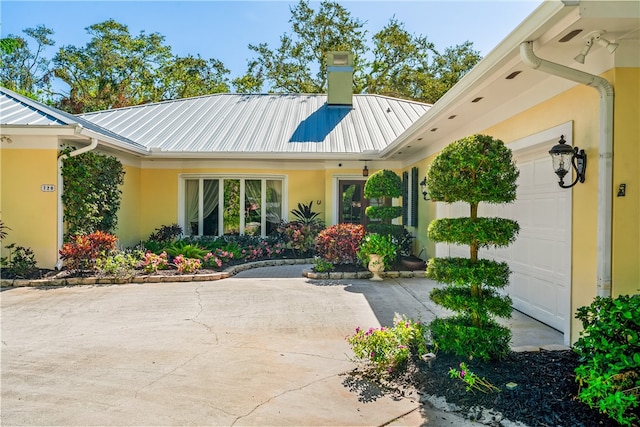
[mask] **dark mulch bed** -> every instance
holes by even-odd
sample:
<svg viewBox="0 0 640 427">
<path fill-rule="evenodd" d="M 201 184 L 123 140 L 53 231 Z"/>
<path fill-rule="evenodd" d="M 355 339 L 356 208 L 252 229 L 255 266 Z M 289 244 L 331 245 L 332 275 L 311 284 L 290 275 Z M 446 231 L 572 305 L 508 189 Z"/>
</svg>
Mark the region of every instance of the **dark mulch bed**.
<svg viewBox="0 0 640 427">
<path fill-rule="evenodd" d="M 502 361 L 487 362 L 477 361 L 469 361 L 467 365 L 469 369 L 481 378 L 486 378 L 489 382 L 503 390 L 498 393 L 466 392 L 463 381 L 449 378 L 449 368 L 457 368 L 462 359 L 456 357 L 440 354 L 430 368 L 426 363 L 421 367 L 416 378 L 416 384 L 423 393 L 441 395 L 449 402 L 465 408 L 469 408 L 477 405 L 499 411 L 506 418 L 513 421 L 520 421 L 530 426 L 615 426 L 617 423 L 575 399 L 578 391 L 578 385 L 575 381 L 574 369 L 578 366 L 578 357 L 572 350 L 558 351 L 543 351 L 535 352 L 512 353 Z M 507 390 L 505 384 L 513 382 L 518 385 L 513 391 Z"/>
<path fill-rule="evenodd" d="M 618 425 L 615 421 L 574 399 L 578 391 L 574 370 L 578 363 L 578 356 L 572 350 L 556 351 L 543 351 L 537 352 L 510 353 L 504 360 L 485 362 L 473 360 L 467 362 L 462 358 L 441 353 L 429 364 L 422 361 L 412 362 L 406 371 L 384 382 L 387 392 L 401 393 L 409 387 L 415 387 L 420 395 L 445 397 L 447 403 L 457 405 L 465 417 L 472 419 L 481 415 L 478 407 L 490 409 L 501 413 L 504 418 L 514 422 L 518 421 L 528 426 L 604 427 Z M 458 368 L 461 361 L 465 361 L 469 370 L 502 390 L 500 392 L 484 393 L 477 391 L 466 391 L 466 384 L 460 380 L 449 377 L 449 368 Z M 345 382 L 353 391 L 357 391 L 355 377 L 363 378 L 363 372 L 353 371 L 351 379 Z M 505 385 L 510 382 L 516 383 L 517 387 L 512 391 L 507 389 Z"/>
</svg>

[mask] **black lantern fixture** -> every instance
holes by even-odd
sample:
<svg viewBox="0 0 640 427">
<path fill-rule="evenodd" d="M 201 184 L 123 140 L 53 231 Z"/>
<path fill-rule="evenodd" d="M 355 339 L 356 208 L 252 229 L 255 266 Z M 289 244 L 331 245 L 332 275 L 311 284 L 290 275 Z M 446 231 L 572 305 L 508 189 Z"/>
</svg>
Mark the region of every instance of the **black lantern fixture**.
<svg viewBox="0 0 640 427">
<path fill-rule="evenodd" d="M 368 177 L 369 173 L 369 171 L 366 164 L 366 160 L 365 163 L 365 164 L 362 171 L 362 176 L 364 177 Z"/>
<path fill-rule="evenodd" d="M 418 184 L 420 185 L 422 194 L 425 201 L 429 200 L 427 191 L 426 176 L 425 176 L 421 182 Z"/>
<path fill-rule="evenodd" d="M 552 158 L 552 162 L 554 171 L 559 177 L 559 185 L 563 188 L 569 188 L 574 186 L 577 182 L 584 183 L 586 170 L 587 158 L 585 151 L 578 148 L 567 145 L 563 134 L 558 142 L 549 152 Z M 576 177 L 572 184 L 568 185 L 564 185 L 564 178 L 566 174 L 570 172 L 572 166 L 576 172 Z"/>
</svg>

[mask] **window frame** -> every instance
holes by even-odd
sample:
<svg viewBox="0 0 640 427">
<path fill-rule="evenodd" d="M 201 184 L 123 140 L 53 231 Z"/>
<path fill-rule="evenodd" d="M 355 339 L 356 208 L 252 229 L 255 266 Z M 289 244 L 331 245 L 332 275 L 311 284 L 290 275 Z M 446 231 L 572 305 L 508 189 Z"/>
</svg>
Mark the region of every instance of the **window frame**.
<svg viewBox="0 0 640 427">
<path fill-rule="evenodd" d="M 203 184 L 204 180 L 219 180 L 218 190 L 219 198 L 218 203 L 224 205 L 224 180 L 240 180 L 240 212 L 245 212 L 245 180 L 261 180 L 261 230 L 261 237 L 266 237 L 266 218 L 267 210 L 263 207 L 266 207 L 266 182 L 269 180 L 278 180 L 282 181 L 281 219 L 288 221 L 288 179 L 287 175 L 277 174 L 256 174 L 246 173 L 230 174 L 208 173 L 200 173 L 196 174 L 178 174 L 178 194 L 177 213 L 178 223 L 182 228 L 185 236 L 203 237 L 203 225 L 202 211 L 203 203 Z M 186 194 L 186 180 L 199 180 L 198 188 L 199 196 L 199 221 L 198 230 L 199 234 L 193 235 L 186 223 L 185 200 Z M 245 217 L 241 213 L 239 230 L 240 235 L 245 235 Z M 218 236 L 222 236 L 224 229 L 223 219 L 220 214 L 218 225 Z"/>
</svg>

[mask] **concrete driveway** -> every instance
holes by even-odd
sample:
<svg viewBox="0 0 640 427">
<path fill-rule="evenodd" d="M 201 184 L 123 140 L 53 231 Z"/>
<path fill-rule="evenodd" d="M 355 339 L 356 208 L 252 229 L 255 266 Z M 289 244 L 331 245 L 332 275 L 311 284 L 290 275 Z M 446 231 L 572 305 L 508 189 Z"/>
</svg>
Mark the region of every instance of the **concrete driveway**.
<svg viewBox="0 0 640 427">
<path fill-rule="evenodd" d="M 425 291 L 426 279 L 393 280 L 377 283 L 366 280 L 314 281 L 299 276 L 304 266 L 292 266 L 263 268 L 220 281 L 103 286 L 82 286 L 50 289 L 16 288 L 1 292 L 1 425 L 422 425 L 463 425 L 463 420 L 454 415 L 431 409 L 415 394 L 400 400 L 373 392 L 369 400 L 345 386 L 346 375 L 355 365 L 349 360 L 350 348 L 344 338 L 357 328 L 390 324 L 395 311 L 428 321 L 434 313 L 415 293 Z"/>
</svg>

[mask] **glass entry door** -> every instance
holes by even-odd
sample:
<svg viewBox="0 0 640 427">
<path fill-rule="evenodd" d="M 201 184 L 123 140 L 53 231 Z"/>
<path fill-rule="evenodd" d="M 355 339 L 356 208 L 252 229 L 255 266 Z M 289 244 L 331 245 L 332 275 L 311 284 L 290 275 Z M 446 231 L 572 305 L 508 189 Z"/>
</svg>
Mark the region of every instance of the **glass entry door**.
<svg viewBox="0 0 640 427">
<path fill-rule="evenodd" d="M 364 211 L 368 205 L 368 201 L 364 197 L 364 188 L 365 180 L 339 180 L 339 223 L 346 223 L 359 224 L 366 226 L 368 221 Z"/>
</svg>

